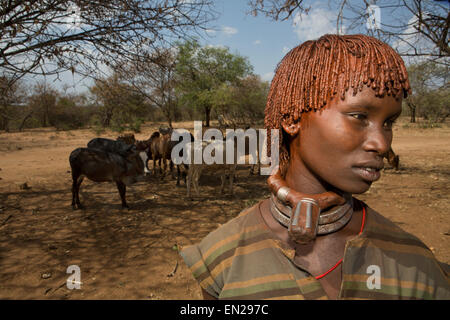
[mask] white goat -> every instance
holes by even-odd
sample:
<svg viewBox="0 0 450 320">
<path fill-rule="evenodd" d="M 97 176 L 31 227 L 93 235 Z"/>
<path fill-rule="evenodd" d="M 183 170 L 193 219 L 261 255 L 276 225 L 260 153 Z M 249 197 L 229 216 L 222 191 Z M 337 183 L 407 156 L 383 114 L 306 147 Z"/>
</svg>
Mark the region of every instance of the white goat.
<svg viewBox="0 0 450 320">
<path fill-rule="evenodd" d="M 202 141 L 199 145 L 194 147 L 194 143 L 189 143 L 187 147 L 190 152 L 191 158 L 188 170 L 186 185 L 187 185 L 187 196 L 191 197 L 191 187 L 193 186 L 197 195 L 199 195 L 199 180 L 203 172 L 212 172 L 216 175 L 220 175 L 221 179 L 221 193 L 225 192 L 224 191 L 226 177 L 228 176 L 230 180 L 230 193 L 233 194 L 233 179 L 237 164 L 237 149 L 234 145 L 234 152 L 233 163 L 227 164 L 226 159 L 226 141 L 215 140 L 210 142 Z M 202 160 L 200 164 L 194 163 L 194 157 L 195 147 L 197 147 L 197 151 L 202 153 Z M 206 148 L 206 155 L 211 155 L 211 157 L 221 163 L 210 163 L 204 159 L 204 152 Z"/>
</svg>

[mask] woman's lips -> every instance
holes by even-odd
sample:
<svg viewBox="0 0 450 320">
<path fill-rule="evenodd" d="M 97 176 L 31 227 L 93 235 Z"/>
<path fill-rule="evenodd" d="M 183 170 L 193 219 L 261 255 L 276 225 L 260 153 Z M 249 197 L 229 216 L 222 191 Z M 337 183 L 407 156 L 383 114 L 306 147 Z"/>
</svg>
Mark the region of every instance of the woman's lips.
<svg viewBox="0 0 450 320">
<path fill-rule="evenodd" d="M 353 171 L 363 179 L 369 182 L 374 182 L 380 179 L 381 176 L 380 169 L 368 167 L 353 167 Z"/>
</svg>

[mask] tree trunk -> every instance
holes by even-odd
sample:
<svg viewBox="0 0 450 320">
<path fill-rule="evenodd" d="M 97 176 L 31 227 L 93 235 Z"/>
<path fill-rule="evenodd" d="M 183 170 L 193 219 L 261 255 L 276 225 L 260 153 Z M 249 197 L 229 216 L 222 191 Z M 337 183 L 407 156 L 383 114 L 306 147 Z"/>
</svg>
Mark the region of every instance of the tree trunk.
<svg viewBox="0 0 450 320">
<path fill-rule="evenodd" d="M 103 121 L 103 127 L 109 127 L 110 125 L 113 114 L 113 113 L 112 109 L 108 108 L 106 108 Z"/>
<path fill-rule="evenodd" d="M 408 101 L 407 104 L 410 110 L 411 115 L 410 122 L 411 123 L 415 123 L 416 121 L 416 106 L 412 103 Z"/>
<path fill-rule="evenodd" d="M 9 132 L 9 119 L 5 117 L 2 117 L 3 122 L 2 125 L 4 131 L 5 129 L 5 132 Z"/>
<path fill-rule="evenodd" d="M 44 111 L 42 116 L 41 117 L 41 127 L 47 127 L 46 116 L 45 111 Z"/>
<path fill-rule="evenodd" d="M 170 108 L 161 108 L 163 112 L 163 113 L 165 116 L 168 123 L 168 125 L 170 128 L 174 128 L 172 126 L 172 113 Z"/>
<path fill-rule="evenodd" d="M 30 113 L 25 116 L 21 123 L 20 128 L 19 126 L 19 131 L 22 132 L 26 122 L 31 116 L 32 116 L 33 112 L 32 110 Z"/>
<path fill-rule="evenodd" d="M 11 119 L 7 114 L 7 110 L 4 111 L 6 112 L 2 112 L 0 113 L 1 125 L 0 129 L 2 129 L 6 131 L 4 132 L 9 132 L 9 120 Z"/>
<path fill-rule="evenodd" d="M 205 107 L 205 127 L 210 127 L 210 118 L 211 108 L 209 107 Z"/>
</svg>

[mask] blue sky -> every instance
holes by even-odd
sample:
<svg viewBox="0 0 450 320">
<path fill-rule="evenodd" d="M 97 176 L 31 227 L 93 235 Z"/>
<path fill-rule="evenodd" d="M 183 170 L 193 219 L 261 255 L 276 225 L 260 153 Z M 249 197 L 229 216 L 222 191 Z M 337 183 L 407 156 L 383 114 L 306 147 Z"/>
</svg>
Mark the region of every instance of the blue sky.
<svg viewBox="0 0 450 320">
<path fill-rule="evenodd" d="M 263 80 L 271 81 L 277 64 L 290 49 L 309 39 L 315 39 L 326 33 L 336 33 L 336 16 L 337 8 L 329 7 L 335 5 L 335 1 L 321 1 L 305 0 L 306 5 L 312 5 L 309 14 L 300 20 L 294 17 L 288 21 L 273 21 L 263 15 L 254 16 L 247 14 L 249 7 L 246 0 L 214 0 L 219 19 L 211 23 L 208 31 L 200 41 L 203 45 L 224 46 L 229 48 L 231 52 L 247 57 L 254 68 L 254 73 L 260 75 Z M 73 76 L 69 71 L 60 76 L 61 81 L 47 77 L 47 81 L 57 88 L 62 88 L 64 83 L 71 87 L 70 90 L 87 91 L 87 86 L 92 85 L 92 81 L 81 81 L 79 77 Z M 394 17 L 404 19 L 410 19 L 402 12 L 397 12 Z M 382 19 L 387 16 L 381 11 Z M 365 24 L 359 28 L 366 28 Z M 386 19 L 383 23 L 389 23 Z"/>
<path fill-rule="evenodd" d="M 294 32 L 292 25 L 292 21 L 284 22 L 275 22 L 263 16 L 254 17 L 245 13 L 250 10 L 246 1 L 238 0 L 217 0 L 216 8 L 221 17 L 214 24 L 216 32 L 209 32 L 210 37 L 200 40 L 203 44 L 208 45 L 225 46 L 229 48 L 231 52 L 240 54 L 247 57 L 254 68 L 254 72 L 260 75 L 265 80 L 270 81 L 273 75 L 272 73 L 278 63 L 287 52 L 287 50 L 292 48 L 300 43 L 298 37 Z"/>
</svg>

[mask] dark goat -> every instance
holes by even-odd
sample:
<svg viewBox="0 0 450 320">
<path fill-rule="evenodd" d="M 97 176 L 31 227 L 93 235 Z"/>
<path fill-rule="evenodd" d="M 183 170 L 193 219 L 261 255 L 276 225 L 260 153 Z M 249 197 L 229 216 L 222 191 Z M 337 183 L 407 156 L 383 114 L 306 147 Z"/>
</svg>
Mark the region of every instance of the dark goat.
<svg viewBox="0 0 450 320">
<path fill-rule="evenodd" d="M 125 157 L 117 153 L 109 152 L 96 148 L 76 148 L 70 155 L 69 160 L 72 171 L 72 177 L 73 181 L 72 188 L 72 205 L 73 209 L 82 208 L 79 198 L 79 188 L 85 176 L 95 182 L 116 182 L 117 187 L 120 195 L 123 207 L 128 207 L 125 196 L 126 192 L 126 186 L 136 182 L 138 177 L 144 173 L 144 165 L 137 151 L 129 152 Z"/>
<path fill-rule="evenodd" d="M 123 141 L 119 140 L 115 140 L 104 138 L 94 138 L 88 142 L 87 147 L 91 149 L 97 149 L 118 154 L 126 158 L 130 153 L 134 153 L 137 149 L 134 144 L 128 144 Z"/>
<path fill-rule="evenodd" d="M 136 142 L 136 140 L 134 134 L 131 133 L 127 134 L 119 135 L 116 140 L 118 141 L 122 141 L 129 145 L 135 144 Z"/>
</svg>

